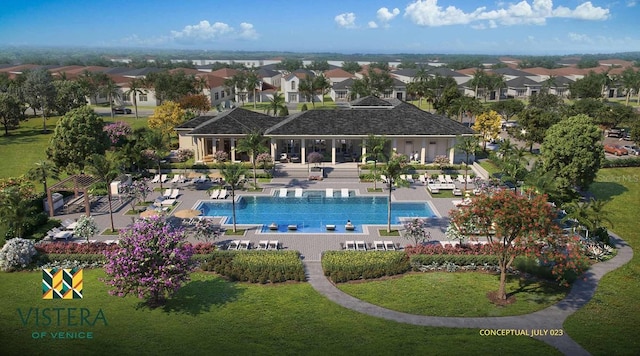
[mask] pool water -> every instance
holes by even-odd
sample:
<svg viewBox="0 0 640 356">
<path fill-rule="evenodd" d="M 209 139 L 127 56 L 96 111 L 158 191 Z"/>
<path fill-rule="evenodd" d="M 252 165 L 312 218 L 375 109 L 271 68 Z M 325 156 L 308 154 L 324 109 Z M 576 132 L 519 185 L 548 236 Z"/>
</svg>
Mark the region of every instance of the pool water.
<svg viewBox="0 0 640 356">
<path fill-rule="evenodd" d="M 345 225 L 348 219 L 355 225 L 355 232 L 362 232 L 362 224 L 387 225 L 387 196 L 352 197 L 347 198 L 335 197 L 325 197 L 325 191 L 304 191 L 303 197 L 251 196 L 242 196 L 236 204 L 236 215 L 238 224 L 251 224 L 262 225 L 262 232 L 294 232 L 288 229 L 289 225 L 296 225 L 296 232 L 311 233 L 326 232 L 326 225 L 335 225 L 335 232 L 345 232 Z M 400 218 L 425 217 L 431 217 L 435 216 L 428 203 L 424 202 L 392 202 L 391 219 L 391 224 L 401 224 Z M 226 223 L 232 223 L 232 204 L 230 200 L 224 201 L 205 201 L 195 208 L 203 211 L 203 216 L 227 216 Z M 270 223 L 275 223 L 279 226 L 277 230 L 269 230 Z"/>
</svg>

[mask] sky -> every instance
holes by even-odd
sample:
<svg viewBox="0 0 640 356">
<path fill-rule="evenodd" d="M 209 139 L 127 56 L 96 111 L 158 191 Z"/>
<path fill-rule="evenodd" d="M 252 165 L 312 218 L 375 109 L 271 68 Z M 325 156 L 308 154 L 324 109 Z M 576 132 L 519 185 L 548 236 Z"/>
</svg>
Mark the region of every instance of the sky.
<svg viewBox="0 0 640 356">
<path fill-rule="evenodd" d="M 37 46 L 178 49 L 229 51 L 273 51 L 359 53 L 408 53 L 554 55 L 640 51 L 640 32 L 637 25 L 640 15 L 640 0 L 619 0 L 615 1 L 551 0 L 498 1 L 484 0 L 407 0 L 403 1 L 355 0 L 288 0 L 198 0 L 138 0 L 134 1 L 76 0 L 3 0 L 0 12 L 0 46 Z"/>
</svg>

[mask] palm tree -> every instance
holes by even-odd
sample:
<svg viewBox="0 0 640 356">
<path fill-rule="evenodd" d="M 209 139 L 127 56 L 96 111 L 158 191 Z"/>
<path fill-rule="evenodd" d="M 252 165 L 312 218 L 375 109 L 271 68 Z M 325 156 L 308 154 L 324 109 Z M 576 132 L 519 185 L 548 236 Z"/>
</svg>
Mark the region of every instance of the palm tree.
<svg viewBox="0 0 640 356">
<path fill-rule="evenodd" d="M 482 68 L 478 68 L 480 69 L 476 69 L 470 82 L 471 85 L 475 88 L 474 91 L 474 97 L 477 98 L 479 88 L 480 88 L 484 87 L 486 80 L 486 74 Z"/>
<path fill-rule="evenodd" d="M 270 101 L 269 105 L 267 108 L 267 115 L 268 115 L 272 112 L 273 112 L 273 116 L 277 116 L 279 112 L 280 112 L 286 109 L 284 96 L 280 93 L 276 92 L 273 97 Z"/>
<path fill-rule="evenodd" d="M 135 112 L 135 118 L 138 119 L 138 108 L 137 99 L 138 95 L 146 94 L 146 89 L 142 89 L 145 87 L 143 81 L 133 78 L 129 83 L 129 90 L 125 91 L 124 94 L 126 96 L 132 96 L 133 103 Z"/>
<path fill-rule="evenodd" d="M 364 143 L 368 158 L 372 158 L 374 162 L 373 174 L 374 174 L 373 181 L 374 179 L 374 190 L 378 189 L 377 188 L 377 180 L 378 176 L 377 171 L 377 163 L 379 160 L 383 161 L 387 161 L 388 157 L 385 152 L 385 146 L 388 144 L 389 140 L 382 136 L 377 136 L 370 134 Z"/>
<path fill-rule="evenodd" d="M 239 140 L 236 149 L 239 152 L 245 152 L 250 155 L 250 159 L 253 167 L 253 173 L 254 187 L 257 187 L 257 182 L 256 173 L 257 165 L 256 158 L 258 154 L 263 153 L 268 151 L 268 147 L 265 143 L 266 139 L 261 133 L 257 132 L 252 133 L 248 134 L 243 138 Z"/>
<path fill-rule="evenodd" d="M 241 176 L 246 175 L 246 168 L 240 163 L 229 163 L 222 166 L 220 170 L 225 182 L 231 187 L 232 212 L 233 224 L 233 232 L 236 232 L 236 219 L 235 196 L 235 191 L 239 184 L 241 180 Z"/>
<path fill-rule="evenodd" d="M 253 97 L 254 109 L 256 108 L 256 91 L 261 82 L 257 75 L 254 71 L 251 71 L 246 77 L 246 83 L 245 81 L 247 91 L 252 89 L 253 93 Z"/>
<path fill-rule="evenodd" d="M 314 98 L 313 98 L 315 91 L 314 80 L 311 76 L 307 75 L 306 77 L 301 79 L 299 83 L 298 90 L 305 98 L 307 102 L 308 101 L 311 100 L 312 105 L 315 109 Z"/>
<path fill-rule="evenodd" d="M 161 132 L 157 131 L 148 131 L 144 138 L 146 145 L 148 149 L 154 151 L 154 160 L 157 165 L 157 174 L 161 174 L 161 164 L 162 159 L 167 153 L 167 144 L 164 136 Z M 162 180 L 160 180 L 160 188 L 162 191 Z"/>
<path fill-rule="evenodd" d="M 461 137 L 458 137 L 456 141 L 455 148 L 465 153 L 466 154 L 465 165 L 464 187 L 465 193 L 467 190 L 467 181 L 468 173 L 469 157 L 471 154 L 475 154 L 478 149 L 479 140 L 477 136 L 465 136 Z"/>
<path fill-rule="evenodd" d="M 485 102 L 487 101 L 487 97 L 495 90 L 498 90 L 497 97 L 497 101 L 501 100 L 500 99 L 501 89 L 505 87 L 506 83 L 503 75 L 499 74 L 491 74 L 486 76 L 485 84 L 486 90 L 484 94 Z"/>
<path fill-rule="evenodd" d="M 18 187 L 14 186 L 0 191 L 0 224 L 4 225 L 14 232 L 14 237 L 22 238 L 25 231 L 26 231 L 29 218 L 36 212 L 36 208 L 31 201 L 23 197 Z"/>
<path fill-rule="evenodd" d="M 541 88 L 541 92 L 545 94 L 549 94 L 550 88 L 555 87 L 556 87 L 557 83 L 556 82 L 557 77 L 554 75 L 549 75 L 549 77 L 544 81 L 542 86 Z"/>
<path fill-rule="evenodd" d="M 629 105 L 631 94 L 640 84 L 640 75 L 634 69 L 630 68 L 626 68 L 621 74 L 620 78 L 626 94 L 625 105 Z"/>
<path fill-rule="evenodd" d="M 112 162 L 103 155 L 95 154 L 89 158 L 89 165 L 86 167 L 90 175 L 91 175 L 99 181 L 107 185 L 107 194 L 110 218 L 111 228 L 112 232 L 115 231 L 113 218 L 112 201 L 111 191 L 109 185 L 112 180 L 117 177 L 120 173 Z M 88 200 L 88 197 L 84 198 Z"/>
<path fill-rule="evenodd" d="M 111 111 L 111 118 L 114 119 L 113 104 L 113 100 L 120 98 L 119 89 L 120 89 L 111 78 L 107 78 L 109 79 L 100 87 L 100 92 L 107 97 Z"/>
<path fill-rule="evenodd" d="M 408 184 L 407 180 L 400 179 L 400 175 L 404 173 L 407 163 L 407 157 L 403 155 L 396 155 L 390 159 L 382 170 L 382 171 L 387 177 L 387 182 L 386 182 L 388 190 L 387 208 L 388 212 L 387 227 L 387 232 L 390 233 L 391 231 L 391 207 L 392 189 L 395 181 L 396 185 L 402 186 Z"/>
<path fill-rule="evenodd" d="M 315 77 L 314 82 L 314 87 L 318 90 L 320 91 L 322 104 L 324 107 L 324 96 L 327 91 L 327 90 L 331 85 L 329 81 L 324 75 L 325 74 L 319 74 L 321 75 Z"/>
<path fill-rule="evenodd" d="M 50 162 L 45 160 L 42 160 L 35 163 L 35 167 L 31 168 L 27 173 L 27 178 L 31 180 L 41 182 L 43 185 L 43 190 L 46 194 L 47 190 L 47 178 L 57 179 L 59 173 L 58 169 L 55 165 Z"/>
</svg>

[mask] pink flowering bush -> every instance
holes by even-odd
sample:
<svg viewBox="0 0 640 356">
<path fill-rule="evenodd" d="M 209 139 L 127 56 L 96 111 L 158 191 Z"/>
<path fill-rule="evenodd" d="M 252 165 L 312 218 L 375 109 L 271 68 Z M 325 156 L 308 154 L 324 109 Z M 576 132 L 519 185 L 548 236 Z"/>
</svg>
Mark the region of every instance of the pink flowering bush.
<svg viewBox="0 0 640 356">
<path fill-rule="evenodd" d="M 106 125 L 103 129 L 107 134 L 113 146 L 117 146 L 125 137 L 133 133 L 131 126 L 125 122 L 120 121 Z"/>
<path fill-rule="evenodd" d="M 430 239 L 430 234 L 426 228 L 426 221 L 423 219 L 416 218 L 404 224 L 405 231 L 404 233 L 404 237 L 412 241 L 416 246 Z"/>
<path fill-rule="evenodd" d="M 321 153 L 317 152 L 311 152 L 307 157 L 307 161 L 310 163 L 315 164 L 320 163 L 323 161 L 324 157 Z"/>
<path fill-rule="evenodd" d="M 134 181 L 130 184 L 121 186 L 121 194 L 130 199 L 130 203 L 131 209 L 135 211 L 137 203 L 141 201 L 145 203 L 147 196 L 153 191 L 149 185 L 149 180 L 145 178 L 138 180 Z"/>
<path fill-rule="evenodd" d="M 223 162 L 227 160 L 228 160 L 229 156 L 226 151 L 216 151 L 213 156 L 214 156 L 214 159 L 218 162 Z"/>
<path fill-rule="evenodd" d="M 103 254 L 109 250 L 114 250 L 119 248 L 117 244 L 107 244 L 103 242 L 81 243 L 83 244 L 62 242 L 54 242 L 40 243 L 36 245 L 36 249 L 39 254 Z"/>
<path fill-rule="evenodd" d="M 256 158 L 256 162 L 261 165 L 263 169 L 265 169 L 267 165 L 272 163 L 274 161 L 273 160 L 272 156 L 268 153 L 260 153 Z"/>
<path fill-rule="evenodd" d="M 194 151 L 190 149 L 179 149 L 176 153 L 176 157 L 179 162 L 184 162 L 188 160 L 189 159 L 194 157 Z"/>
<path fill-rule="evenodd" d="M 145 299 L 150 306 L 158 306 L 164 303 L 166 298 L 176 293 L 189 279 L 190 272 L 194 269 L 194 265 L 190 259 L 193 253 L 193 247 L 185 242 L 185 235 L 182 229 L 174 227 L 161 217 L 153 217 L 138 220 L 130 227 L 120 232 L 119 248 L 105 253 L 108 261 L 104 268 L 108 276 L 105 280 L 107 284 L 113 287 L 110 293 L 121 297 L 131 294 L 137 295 L 140 299 Z"/>
</svg>

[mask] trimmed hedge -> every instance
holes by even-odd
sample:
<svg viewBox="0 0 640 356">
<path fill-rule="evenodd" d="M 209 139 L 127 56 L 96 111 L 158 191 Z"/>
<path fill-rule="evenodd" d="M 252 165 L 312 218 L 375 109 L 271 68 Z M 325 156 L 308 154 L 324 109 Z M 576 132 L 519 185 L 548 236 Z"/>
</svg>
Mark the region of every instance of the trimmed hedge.
<svg viewBox="0 0 640 356">
<path fill-rule="evenodd" d="M 106 257 L 102 254 L 73 253 L 64 253 L 60 254 L 56 253 L 49 253 L 47 254 L 38 254 L 37 261 L 41 264 L 45 264 L 54 262 L 75 261 L 86 263 L 98 263 L 102 264 L 106 263 Z"/>
<path fill-rule="evenodd" d="M 415 271 L 420 271 L 422 266 L 436 264 L 440 265 L 449 263 L 461 266 L 466 266 L 473 265 L 480 266 L 485 265 L 498 266 L 498 260 L 497 256 L 485 255 L 429 255 L 421 254 L 419 255 L 412 255 L 410 258 L 410 262 L 411 268 Z"/>
<path fill-rule="evenodd" d="M 322 265 L 325 277 L 326 275 L 335 283 L 345 282 L 351 280 L 369 279 L 400 274 L 407 272 L 410 268 L 409 259 L 406 253 L 402 251 L 326 251 L 322 257 Z"/>
<path fill-rule="evenodd" d="M 214 251 L 213 253 L 196 257 L 202 261 L 206 261 L 200 268 L 209 271 L 213 271 L 229 278 L 235 281 L 245 281 L 253 283 L 265 283 L 269 282 L 274 283 L 283 282 L 291 280 L 296 281 L 305 281 L 306 279 L 303 265 L 298 251 Z"/>
<path fill-rule="evenodd" d="M 602 168 L 607 168 L 630 167 L 640 167 L 640 157 L 630 157 L 626 158 L 610 159 L 605 159 L 605 160 L 602 164 Z"/>
</svg>

